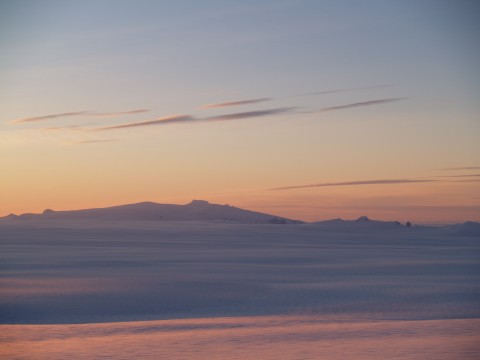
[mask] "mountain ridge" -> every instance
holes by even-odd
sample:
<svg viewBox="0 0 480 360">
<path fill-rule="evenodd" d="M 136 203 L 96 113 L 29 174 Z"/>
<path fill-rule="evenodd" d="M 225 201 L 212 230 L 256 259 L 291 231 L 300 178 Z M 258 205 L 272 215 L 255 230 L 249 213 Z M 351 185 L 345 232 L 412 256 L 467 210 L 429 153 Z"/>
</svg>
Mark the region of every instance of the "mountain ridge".
<svg viewBox="0 0 480 360">
<path fill-rule="evenodd" d="M 403 224 L 398 221 L 391 221 L 373 220 L 364 215 L 354 220 L 334 219 L 311 222 L 290 219 L 285 217 L 238 208 L 227 204 L 213 204 L 205 200 L 194 200 L 189 203 L 181 205 L 177 204 L 162 204 L 149 201 L 98 208 L 56 211 L 51 209 L 46 209 L 41 213 L 26 213 L 18 215 L 12 214 L 2 217 L 0 219 L 29 220 L 121 220 L 160 221 L 208 221 L 247 224 L 307 224 L 328 231 L 342 231 L 389 230 L 413 228 L 419 230 L 438 230 L 459 235 L 474 236 L 480 237 L 480 223 L 471 221 L 455 224 L 439 226 L 413 225 L 409 222 Z"/>
<path fill-rule="evenodd" d="M 74 210 L 69 210 L 57 211 L 49 209 L 45 209 L 42 213 L 37 214 L 33 213 L 27 213 L 19 215 L 11 214 L 2 218 L 21 219 L 84 219 L 113 220 L 131 220 L 180 221 L 221 221 L 243 223 L 286 224 L 300 224 L 305 222 L 274 215 L 247 210 L 228 205 L 212 204 L 205 200 L 192 200 L 190 203 L 182 205 L 174 204 L 162 204 L 148 201 L 136 203 L 106 207 Z"/>
</svg>

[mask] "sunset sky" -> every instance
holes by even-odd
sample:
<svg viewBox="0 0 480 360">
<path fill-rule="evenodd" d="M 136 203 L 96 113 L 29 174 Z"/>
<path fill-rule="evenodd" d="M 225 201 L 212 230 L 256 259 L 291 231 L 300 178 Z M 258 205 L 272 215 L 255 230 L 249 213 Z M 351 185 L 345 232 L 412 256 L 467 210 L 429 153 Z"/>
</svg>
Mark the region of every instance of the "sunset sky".
<svg viewBox="0 0 480 360">
<path fill-rule="evenodd" d="M 200 199 L 303 220 L 368 217 L 430 223 L 480 220 L 480 51 L 477 1 L 341 1 L 296 0 L 284 1 L 134 1 L 110 0 L 54 1 L 0 0 L 0 216 L 17 213 L 101 207 L 144 201 L 181 204 Z"/>
</svg>

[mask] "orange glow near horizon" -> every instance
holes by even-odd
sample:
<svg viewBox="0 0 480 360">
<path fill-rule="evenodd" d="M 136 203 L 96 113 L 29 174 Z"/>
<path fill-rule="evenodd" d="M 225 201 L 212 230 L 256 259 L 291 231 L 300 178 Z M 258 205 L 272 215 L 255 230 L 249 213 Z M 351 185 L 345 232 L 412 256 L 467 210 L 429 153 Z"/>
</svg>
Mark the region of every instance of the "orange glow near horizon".
<svg viewBox="0 0 480 360">
<path fill-rule="evenodd" d="M 0 211 L 1 217 L 13 213 L 41 213 L 44 209 L 69 210 L 112 206 L 147 201 L 162 203 L 185 204 L 194 199 L 202 199 L 213 203 L 226 204 L 250 210 L 307 221 L 315 221 L 336 218 L 353 219 L 365 215 L 372 219 L 445 223 L 469 220 L 476 221 L 480 220 L 480 209 L 475 198 L 477 183 L 418 183 L 408 184 L 324 187 L 276 191 L 266 189 L 260 190 L 253 188 L 242 190 L 220 192 L 208 187 L 206 189 L 178 191 L 172 186 L 163 185 L 163 190 L 153 191 L 154 183 L 147 183 L 141 188 L 129 186 L 129 181 L 109 187 L 107 181 L 98 179 L 95 187 L 90 183 L 81 183 L 75 186 L 75 191 L 62 190 L 59 184 L 43 184 L 44 191 L 23 191 L 24 198 L 20 200 L 15 192 L 4 193 Z M 52 198 L 52 193 L 58 195 Z M 14 207 L 8 205 L 16 203 Z"/>
<path fill-rule="evenodd" d="M 331 115 L 320 122 L 308 115 L 297 114 L 287 119 L 276 118 L 195 124 L 177 124 L 166 127 L 115 129 L 115 138 L 119 141 L 79 144 L 71 141 L 84 140 L 84 132 L 37 132 L 33 129 L 0 135 L 0 148 L 3 173 L 0 182 L 0 216 L 16 213 L 40 212 L 45 209 L 68 210 L 110 206 L 147 201 L 181 204 L 200 199 L 307 221 L 335 218 L 356 218 L 363 215 L 383 220 L 427 222 L 456 222 L 480 220 L 480 185 L 477 166 L 468 167 L 477 163 L 476 144 L 470 137 L 461 138 L 464 148 L 460 145 L 448 152 L 443 149 L 445 137 L 430 137 L 430 127 L 420 128 L 412 121 L 396 120 L 401 126 L 394 129 L 383 123 L 383 119 L 357 118 L 353 123 L 350 116 Z M 360 184 L 300 188 L 304 185 L 346 183 Z M 405 183 L 362 183 L 370 181 L 404 179 Z M 406 147 L 403 138 L 416 143 L 416 147 Z M 371 130 L 373 125 L 384 134 L 380 138 Z M 445 170 L 455 164 L 466 169 Z M 292 186 L 301 187 L 277 191 L 272 189 Z M 435 180 L 431 182 L 407 182 L 419 180 Z M 330 134 L 343 134 L 338 139 Z"/>
</svg>

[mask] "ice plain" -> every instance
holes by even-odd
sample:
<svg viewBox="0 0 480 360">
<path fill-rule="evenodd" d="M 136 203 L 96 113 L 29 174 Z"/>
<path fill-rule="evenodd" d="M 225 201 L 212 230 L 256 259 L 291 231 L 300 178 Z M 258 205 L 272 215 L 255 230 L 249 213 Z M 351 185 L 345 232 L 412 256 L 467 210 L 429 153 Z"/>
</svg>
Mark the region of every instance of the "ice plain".
<svg viewBox="0 0 480 360">
<path fill-rule="evenodd" d="M 102 358 L 234 359 L 390 358 L 407 359 L 474 359 L 480 356 L 479 256 L 480 240 L 476 225 L 439 228 L 343 224 L 330 223 L 310 224 L 239 224 L 224 222 L 180 221 L 32 220 L 2 219 L 0 223 L 1 259 L 0 317 L 1 357 L 23 359 Z"/>
</svg>

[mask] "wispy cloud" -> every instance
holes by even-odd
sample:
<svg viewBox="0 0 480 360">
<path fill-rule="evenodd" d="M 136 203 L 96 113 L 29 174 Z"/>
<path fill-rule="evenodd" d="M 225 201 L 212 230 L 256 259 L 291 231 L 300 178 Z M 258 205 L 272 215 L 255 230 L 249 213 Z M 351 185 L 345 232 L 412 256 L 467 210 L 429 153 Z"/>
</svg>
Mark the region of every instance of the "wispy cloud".
<svg viewBox="0 0 480 360">
<path fill-rule="evenodd" d="M 450 178 L 463 178 L 476 177 L 480 177 L 480 174 L 463 174 L 461 175 L 447 175 L 439 176 L 437 177 Z"/>
<path fill-rule="evenodd" d="M 321 187 L 344 186 L 370 185 L 383 185 L 394 184 L 411 183 L 415 183 L 436 182 L 442 180 L 426 179 L 384 179 L 380 180 L 376 180 L 356 181 L 343 182 L 323 183 L 304 185 L 273 188 L 269 190 L 287 190 L 303 188 Z"/>
<path fill-rule="evenodd" d="M 291 112 L 296 108 L 290 107 L 286 108 L 277 108 L 264 110 L 245 112 L 227 114 L 203 118 L 195 118 L 189 115 L 177 115 L 159 118 L 158 119 L 136 122 L 96 128 L 90 129 L 90 131 L 102 131 L 113 130 L 136 127 L 166 125 L 178 123 L 195 123 L 204 122 L 223 121 L 236 120 L 280 114 Z"/>
<path fill-rule="evenodd" d="M 46 115 L 17 119 L 10 121 L 10 123 L 16 123 L 14 124 L 31 122 L 44 121 L 59 118 L 76 116 L 93 117 L 114 117 L 127 115 L 131 115 L 148 112 L 148 109 L 137 109 L 133 110 L 125 111 L 121 112 L 99 113 L 93 113 L 89 111 L 82 111 L 62 113 Z"/>
<path fill-rule="evenodd" d="M 344 88 L 340 89 L 328 90 L 313 92 L 296 95 L 299 96 L 318 95 L 331 94 L 335 93 L 348 92 L 362 90 L 375 89 L 391 87 L 393 85 L 387 84 L 382 84 L 384 85 L 380 85 L 364 86 L 360 87 Z"/>
<path fill-rule="evenodd" d="M 70 126 L 56 127 L 50 127 L 38 129 L 42 131 L 47 131 L 52 132 L 69 130 L 72 131 L 84 131 L 86 130 L 82 127 L 85 125 L 68 125 Z"/>
<path fill-rule="evenodd" d="M 219 108 L 237 106 L 247 105 L 259 103 L 269 101 L 273 99 L 271 98 L 255 98 L 257 99 L 252 99 L 236 101 L 225 102 L 221 103 L 205 104 L 200 106 L 201 109 Z"/>
<path fill-rule="evenodd" d="M 275 98 L 269 97 L 263 98 L 257 98 L 244 100 L 224 102 L 220 103 L 214 103 L 201 105 L 199 108 L 203 109 L 218 108 L 234 106 L 238 106 L 254 104 L 273 100 Z M 357 87 L 337 89 L 331 90 L 320 91 L 300 94 L 294 96 L 322 95 L 327 94 L 365 90 L 372 89 L 377 89 L 390 87 L 393 85 L 387 84 L 383 84 L 381 85 L 377 85 Z"/>
<path fill-rule="evenodd" d="M 178 123 L 193 123 L 217 121 L 226 121 L 260 117 L 291 113 L 304 113 L 297 107 L 283 107 L 276 108 L 243 112 L 225 114 L 201 118 L 196 118 L 190 115 L 183 114 L 164 117 L 151 120 L 140 121 L 108 126 L 87 129 L 79 125 L 74 125 L 63 127 L 57 127 L 47 128 L 43 130 L 67 130 L 65 129 L 84 131 L 104 131 L 128 128 L 148 126 L 168 125 Z M 344 109 L 363 106 L 371 106 L 400 100 L 404 98 L 391 98 L 389 99 L 380 99 L 337 106 L 329 107 L 313 112 L 314 113 Z M 104 113 L 103 116 L 113 116 L 116 114 L 131 114 L 144 112 L 149 110 L 142 109 L 140 110 L 135 110 L 119 113 Z"/>
<path fill-rule="evenodd" d="M 387 98 L 385 99 L 379 99 L 361 102 L 358 102 L 352 103 L 336 106 L 328 107 L 324 108 L 317 112 L 323 112 L 341 110 L 359 107 L 378 105 L 404 100 L 404 98 Z"/>
<path fill-rule="evenodd" d="M 88 113 L 87 111 L 76 111 L 78 112 L 73 112 L 54 114 L 39 116 L 12 120 L 11 123 L 20 123 L 33 122 L 42 121 L 59 118 L 63 117 L 67 117 L 84 115 Z"/>
<path fill-rule="evenodd" d="M 175 115 L 173 116 L 163 117 L 152 120 L 142 121 L 138 122 L 134 122 L 116 125 L 96 128 L 89 130 L 92 131 L 102 131 L 122 129 L 127 128 L 148 126 L 163 125 L 178 123 L 182 123 L 195 121 L 195 119 L 188 115 Z"/>
<path fill-rule="evenodd" d="M 435 170 L 448 171 L 465 170 L 480 170 L 480 166 L 471 166 L 469 167 L 461 167 L 445 168 L 437 169 Z"/>
<path fill-rule="evenodd" d="M 209 117 L 201 119 L 199 120 L 206 121 L 222 121 L 235 120 L 249 118 L 260 117 L 272 115 L 288 113 L 293 111 L 297 108 L 293 107 L 285 107 L 281 108 L 278 108 L 263 110 L 244 112 L 235 113 Z"/>
<path fill-rule="evenodd" d="M 478 178 L 471 179 L 455 180 L 448 181 L 451 182 L 463 183 L 468 182 L 480 182 L 480 179 Z"/>
<path fill-rule="evenodd" d="M 71 144 L 76 145 L 86 144 L 99 143 L 116 142 L 120 140 L 116 139 L 100 139 L 98 140 L 83 140 L 79 141 L 71 142 Z"/>
<path fill-rule="evenodd" d="M 149 112 L 149 110 L 147 109 L 135 109 L 137 110 L 132 110 L 120 112 L 104 113 L 90 113 L 86 114 L 87 116 L 92 117 L 114 117 L 128 115 L 132 115 L 136 114 Z"/>
</svg>

